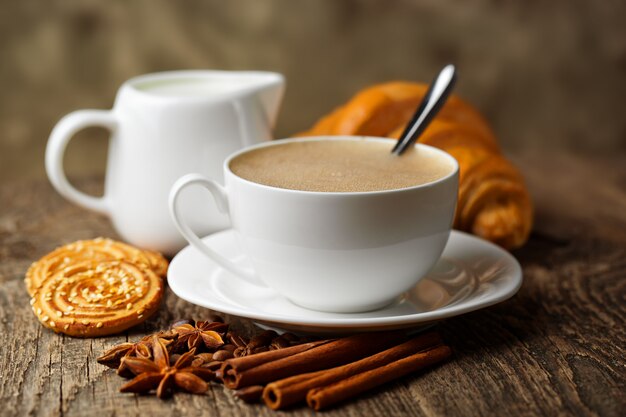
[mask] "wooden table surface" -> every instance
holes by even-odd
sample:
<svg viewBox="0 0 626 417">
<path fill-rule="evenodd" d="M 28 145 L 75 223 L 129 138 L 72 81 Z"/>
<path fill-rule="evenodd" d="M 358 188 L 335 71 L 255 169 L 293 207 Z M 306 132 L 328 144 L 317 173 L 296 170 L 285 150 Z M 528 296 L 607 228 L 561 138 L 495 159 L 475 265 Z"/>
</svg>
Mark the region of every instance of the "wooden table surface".
<svg viewBox="0 0 626 417">
<path fill-rule="evenodd" d="M 626 313 L 626 155 L 600 158 L 584 158 L 571 155 L 527 153 L 515 159 L 525 173 L 537 205 L 536 224 L 531 239 L 523 249 L 514 252 L 524 269 L 524 285 L 515 297 L 496 306 L 450 319 L 437 325 L 455 353 L 452 360 L 432 370 L 403 379 L 325 413 L 330 416 L 342 415 L 488 416 L 559 415 L 622 416 L 626 414 Z M 45 180 L 31 182 L 0 183 L 0 415 L 142 416 L 171 415 L 222 415 L 260 416 L 275 414 L 263 406 L 242 404 L 220 385 L 213 385 L 206 396 L 178 394 L 168 401 L 117 392 L 124 381 L 94 359 L 109 347 L 164 327 L 178 317 L 206 318 L 211 312 L 178 299 L 170 290 L 158 315 L 127 334 L 97 339 L 77 339 L 56 334 L 40 326 L 31 311 L 22 278 L 30 263 L 62 243 L 99 236 L 115 236 L 107 220 L 63 201 Z M 227 320 L 243 331 L 256 331 L 250 322 L 226 316 Z M 304 406 L 278 414 L 300 416 L 315 414 Z M 78 181 L 87 190 L 99 190 L 98 180 Z"/>
</svg>

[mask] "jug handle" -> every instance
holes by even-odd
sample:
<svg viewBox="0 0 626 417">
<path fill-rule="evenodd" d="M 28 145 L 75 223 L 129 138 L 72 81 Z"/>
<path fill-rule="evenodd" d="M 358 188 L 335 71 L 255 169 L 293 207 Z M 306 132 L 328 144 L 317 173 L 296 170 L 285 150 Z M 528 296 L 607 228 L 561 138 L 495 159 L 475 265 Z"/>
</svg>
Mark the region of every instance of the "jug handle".
<svg viewBox="0 0 626 417">
<path fill-rule="evenodd" d="M 261 281 L 253 270 L 241 267 L 233 262 L 229 259 L 210 248 L 196 235 L 186 222 L 183 221 L 179 208 L 178 200 L 182 190 L 192 185 L 199 185 L 208 190 L 212 195 L 216 202 L 218 209 L 224 213 L 228 213 L 228 199 L 226 189 L 216 182 L 206 178 L 199 174 L 187 174 L 177 180 L 172 187 L 169 196 L 169 206 L 171 215 L 178 230 L 193 247 L 225 269 L 231 272 L 240 278 L 251 284 L 262 287 L 267 287 Z"/>
<path fill-rule="evenodd" d="M 98 126 L 106 128 L 113 133 L 117 128 L 118 124 L 111 111 L 101 110 L 80 110 L 71 113 L 62 118 L 52 130 L 46 147 L 45 164 L 48 177 L 53 186 L 62 196 L 78 205 L 102 214 L 108 214 L 109 210 L 106 195 L 102 197 L 94 197 L 81 192 L 71 185 L 66 176 L 63 166 L 63 159 L 67 145 L 72 137 L 79 131 L 87 127 Z"/>
</svg>

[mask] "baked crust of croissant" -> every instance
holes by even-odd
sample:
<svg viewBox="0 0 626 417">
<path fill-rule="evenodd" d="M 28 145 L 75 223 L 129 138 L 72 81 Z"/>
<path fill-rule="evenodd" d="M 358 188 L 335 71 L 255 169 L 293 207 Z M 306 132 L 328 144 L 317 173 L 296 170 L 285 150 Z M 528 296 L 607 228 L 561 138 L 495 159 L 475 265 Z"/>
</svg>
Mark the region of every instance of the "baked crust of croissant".
<svg viewBox="0 0 626 417">
<path fill-rule="evenodd" d="M 521 173 L 502 155 L 495 136 L 486 121 L 472 106 L 453 95 L 449 99 L 422 135 L 419 141 L 446 151 L 456 158 L 460 166 L 459 196 L 454 227 L 475 234 L 509 249 L 519 248 L 527 241 L 533 223 L 533 205 Z M 427 85 L 409 82 L 396 81 L 377 85 L 362 90 L 346 103 L 320 119 L 311 129 L 295 136 L 338 135 L 361 135 L 399 138 L 427 90 Z"/>
</svg>

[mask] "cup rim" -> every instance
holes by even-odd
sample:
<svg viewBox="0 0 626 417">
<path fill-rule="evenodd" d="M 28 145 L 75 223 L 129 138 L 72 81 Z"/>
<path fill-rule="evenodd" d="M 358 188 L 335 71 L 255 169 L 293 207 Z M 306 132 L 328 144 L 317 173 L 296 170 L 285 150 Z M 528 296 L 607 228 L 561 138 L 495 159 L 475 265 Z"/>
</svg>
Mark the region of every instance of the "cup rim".
<svg viewBox="0 0 626 417">
<path fill-rule="evenodd" d="M 434 152 L 447 159 L 451 164 L 453 168 L 450 173 L 433 181 L 409 187 L 383 190 L 347 192 L 337 191 L 316 191 L 287 189 L 259 183 L 243 178 L 234 173 L 230 168 L 230 162 L 235 158 L 247 152 L 264 147 L 276 146 L 287 143 L 308 141 L 309 142 L 331 140 L 348 140 L 355 141 L 362 140 L 380 142 L 387 142 L 391 145 L 395 144 L 396 140 L 391 138 L 359 135 L 320 135 L 294 138 L 278 139 L 250 146 L 235 152 L 225 159 L 223 167 L 225 173 L 232 176 L 238 180 L 250 185 L 259 187 L 277 192 L 281 192 L 317 196 L 366 196 L 399 193 L 434 187 L 439 185 L 458 175 L 459 169 L 458 161 L 450 154 L 438 148 L 429 145 L 417 143 L 413 146 L 426 148 Z"/>
<path fill-rule="evenodd" d="M 128 90 L 138 97 L 161 101 L 220 101 L 226 98 L 244 95 L 251 91 L 255 91 L 258 87 L 253 85 L 249 86 L 245 86 L 237 90 L 221 93 L 214 96 L 208 95 L 189 96 L 179 95 L 167 95 L 155 94 L 143 89 L 139 88 L 140 84 L 162 80 L 174 80 L 180 78 L 184 78 L 190 80 L 201 80 L 210 77 L 214 77 L 223 79 L 244 76 L 264 78 L 268 85 L 284 83 L 284 76 L 278 72 L 264 71 L 215 70 L 209 69 L 203 70 L 185 70 L 163 71 L 144 74 L 133 77 L 125 81 L 120 89 Z"/>
</svg>

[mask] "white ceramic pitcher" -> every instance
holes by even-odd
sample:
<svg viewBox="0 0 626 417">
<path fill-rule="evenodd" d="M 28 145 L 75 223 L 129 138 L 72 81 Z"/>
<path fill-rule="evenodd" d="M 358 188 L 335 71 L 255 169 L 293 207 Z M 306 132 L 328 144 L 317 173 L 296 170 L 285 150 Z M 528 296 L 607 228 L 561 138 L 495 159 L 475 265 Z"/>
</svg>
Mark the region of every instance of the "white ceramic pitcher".
<svg viewBox="0 0 626 417">
<path fill-rule="evenodd" d="M 194 172 L 223 183 L 222 165 L 225 157 L 237 150 L 272 138 L 272 130 L 284 90 L 284 79 L 280 74 L 267 72 L 176 71 L 144 75 L 129 80 L 122 85 L 118 93 L 112 110 L 80 110 L 67 115 L 54 128 L 49 139 L 46 152 L 46 168 L 50 181 L 61 195 L 80 206 L 109 216 L 116 230 L 123 239 L 140 247 L 173 254 L 187 243 L 174 226 L 168 210 L 168 193 L 175 181 L 184 174 Z M 104 194 L 101 198 L 87 195 L 74 188 L 68 181 L 63 169 L 63 157 L 66 146 L 73 135 L 88 126 L 101 126 L 111 130 Z M 229 223 L 227 216 L 219 212 L 213 201 L 204 193 L 192 190 L 181 197 L 181 213 L 197 234 L 206 235 L 228 227 Z"/>
</svg>

